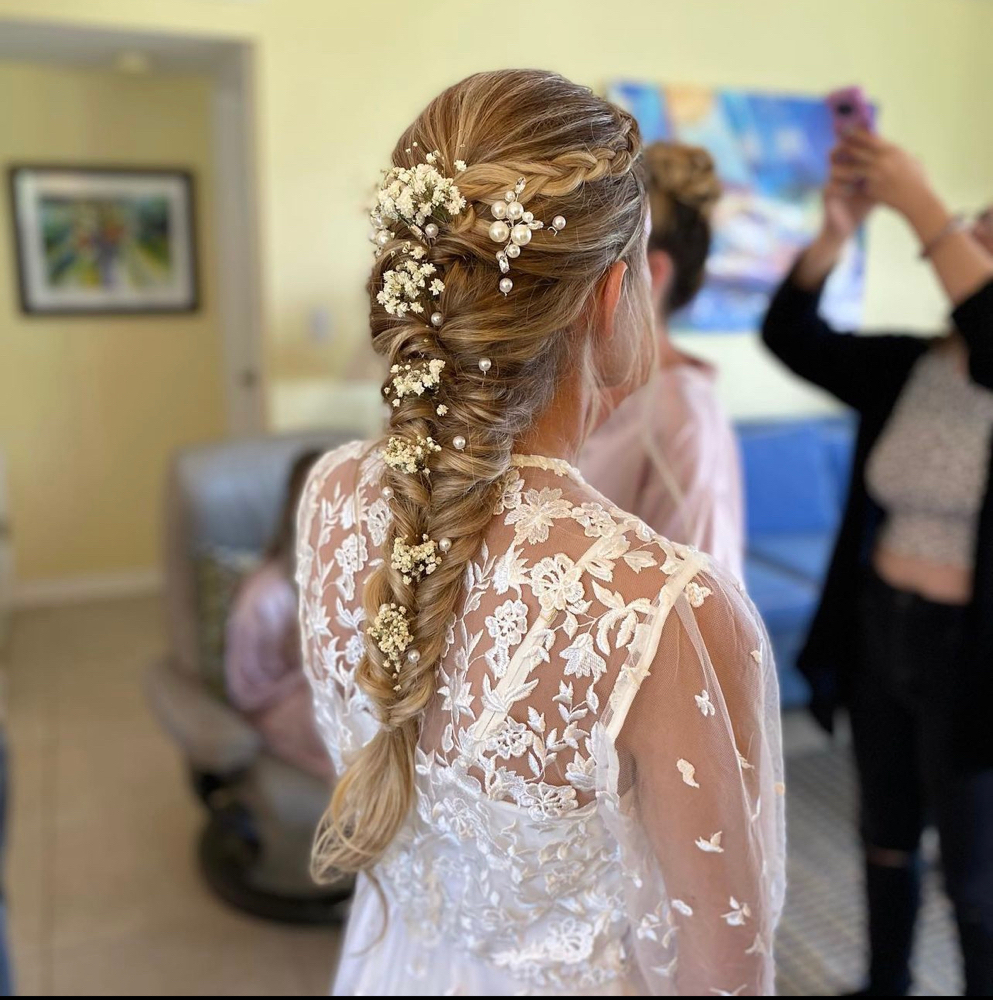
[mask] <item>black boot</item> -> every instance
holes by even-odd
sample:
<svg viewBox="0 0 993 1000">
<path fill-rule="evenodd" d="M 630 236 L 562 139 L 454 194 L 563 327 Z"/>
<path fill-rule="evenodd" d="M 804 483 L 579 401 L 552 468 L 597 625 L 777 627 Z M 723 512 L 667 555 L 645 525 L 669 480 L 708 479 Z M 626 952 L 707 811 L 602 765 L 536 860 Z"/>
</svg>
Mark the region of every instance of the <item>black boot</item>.
<svg viewBox="0 0 993 1000">
<path fill-rule="evenodd" d="M 921 888 L 921 874 L 919 857 L 915 853 L 907 866 L 893 867 L 866 862 L 865 881 L 868 910 L 870 964 L 869 985 L 863 990 L 851 995 L 876 996 L 903 996 L 909 993 L 911 980 L 910 971 L 910 959 Z"/>
<path fill-rule="evenodd" d="M 957 921 L 964 962 L 966 996 L 993 996 L 993 935 L 980 919 L 973 920 L 962 914 L 957 912 Z"/>
</svg>

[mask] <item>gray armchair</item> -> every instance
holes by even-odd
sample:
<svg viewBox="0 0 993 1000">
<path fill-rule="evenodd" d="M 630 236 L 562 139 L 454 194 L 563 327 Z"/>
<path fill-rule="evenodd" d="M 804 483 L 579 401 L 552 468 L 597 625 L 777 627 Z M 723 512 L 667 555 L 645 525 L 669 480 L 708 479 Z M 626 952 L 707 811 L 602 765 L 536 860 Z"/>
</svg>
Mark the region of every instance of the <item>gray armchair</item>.
<svg viewBox="0 0 993 1000">
<path fill-rule="evenodd" d="M 258 734 L 204 677 L 196 562 L 202 552 L 215 547 L 262 553 L 276 525 L 283 502 L 289 469 L 296 456 L 307 449 L 333 447 L 357 435 L 313 433 L 233 441 L 181 451 L 173 461 L 166 486 L 165 577 L 168 653 L 147 672 L 147 694 L 154 713 L 187 762 L 195 792 L 206 806 L 208 818 L 198 846 L 202 870 L 210 886 L 230 904 L 271 919 L 315 924 L 340 918 L 341 902 L 351 891 L 350 881 L 318 888 L 308 874 L 312 835 L 331 794 L 325 783 L 267 753 Z"/>
</svg>

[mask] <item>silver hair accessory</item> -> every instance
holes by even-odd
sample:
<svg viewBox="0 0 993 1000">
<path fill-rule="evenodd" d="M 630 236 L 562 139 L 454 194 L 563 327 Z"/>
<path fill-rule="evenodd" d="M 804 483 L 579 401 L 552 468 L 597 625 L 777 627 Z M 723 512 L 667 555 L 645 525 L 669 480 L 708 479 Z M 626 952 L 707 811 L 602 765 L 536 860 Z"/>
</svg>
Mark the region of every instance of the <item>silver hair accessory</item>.
<svg viewBox="0 0 993 1000">
<path fill-rule="evenodd" d="M 503 200 L 496 201 L 490 208 L 494 220 L 488 231 L 490 239 L 497 243 L 505 243 L 504 247 L 495 254 L 501 273 L 506 276 L 510 269 L 511 261 L 519 256 L 523 247 L 531 241 L 533 232 L 546 228 L 545 224 L 533 216 L 518 199 L 526 186 L 526 179 L 522 177 L 517 180 L 513 190 L 506 191 Z M 566 227 L 566 219 L 557 214 L 549 226 L 555 235 Z M 513 289 L 513 281 L 508 277 L 502 277 L 498 285 L 500 292 L 506 296 Z"/>
</svg>

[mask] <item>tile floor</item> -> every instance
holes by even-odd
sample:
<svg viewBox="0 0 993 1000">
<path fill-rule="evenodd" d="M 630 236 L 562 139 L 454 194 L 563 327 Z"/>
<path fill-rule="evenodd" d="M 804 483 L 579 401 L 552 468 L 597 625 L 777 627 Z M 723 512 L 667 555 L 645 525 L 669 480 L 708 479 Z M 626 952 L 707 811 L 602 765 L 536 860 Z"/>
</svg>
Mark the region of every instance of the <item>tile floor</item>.
<svg viewBox="0 0 993 1000">
<path fill-rule="evenodd" d="M 16 989 L 24 995 L 320 995 L 326 992 L 339 942 L 336 931 L 277 927 L 230 911 L 207 892 L 197 873 L 193 850 L 201 813 L 186 786 L 179 758 L 146 709 L 141 688 L 143 671 L 162 646 L 158 601 L 141 599 L 19 613 L 5 654 L 0 654 L 0 669 L 6 668 L 12 784 L 6 869 Z"/>
</svg>

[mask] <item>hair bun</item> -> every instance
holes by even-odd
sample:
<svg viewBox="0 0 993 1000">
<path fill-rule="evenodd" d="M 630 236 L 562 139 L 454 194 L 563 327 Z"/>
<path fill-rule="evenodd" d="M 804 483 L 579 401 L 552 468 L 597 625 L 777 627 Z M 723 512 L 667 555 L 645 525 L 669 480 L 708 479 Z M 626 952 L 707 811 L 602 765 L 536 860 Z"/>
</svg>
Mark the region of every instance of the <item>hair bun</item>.
<svg viewBox="0 0 993 1000">
<path fill-rule="evenodd" d="M 646 147 L 644 152 L 646 165 L 649 176 L 649 188 L 653 196 L 653 209 L 659 195 L 695 210 L 708 217 L 721 194 L 721 185 L 716 173 L 714 162 L 709 152 L 700 147 L 668 142 L 656 142 Z"/>
</svg>

